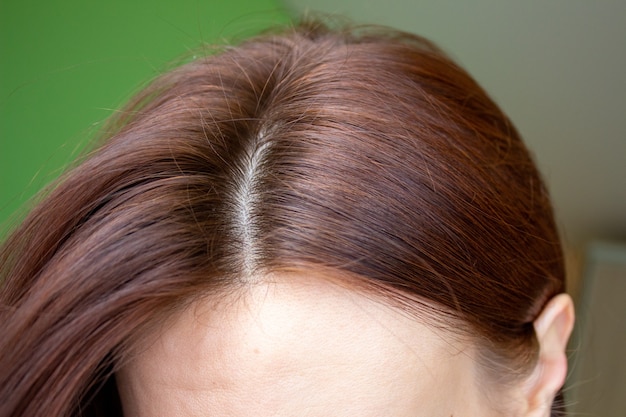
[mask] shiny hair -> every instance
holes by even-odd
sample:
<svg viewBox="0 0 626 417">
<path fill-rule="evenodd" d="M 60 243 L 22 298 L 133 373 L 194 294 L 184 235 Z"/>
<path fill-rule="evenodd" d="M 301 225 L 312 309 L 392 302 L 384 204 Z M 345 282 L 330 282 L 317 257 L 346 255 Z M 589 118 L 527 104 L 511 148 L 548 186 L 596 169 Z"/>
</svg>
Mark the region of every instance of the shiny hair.
<svg viewBox="0 0 626 417">
<path fill-rule="evenodd" d="M 526 374 L 535 362 L 538 349 L 532 323 L 548 300 L 565 289 L 562 254 L 548 193 L 529 153 L 509 119 L 470 76 L 430 42 L 418 36 L 383 28 L 361 27 L 330 29 L 320 23 L 309 23 L 278 33 L 267 33 L 208 57 L 194 60 L 157 78 L 107 125 L 104 141 L 54 187 L 4 243 L 1 250 L 0 416 L 37 416 L 98 415 L 117 412 L 113 372 L 141 333 L 195 296 L 247 285 L 254 275 L 286 270 L 326 269 L 357 278 L 363 289 L 420 312 L 434 323 L 464 333 L 477 343 L 485 374 L 504 382 Z"/>
</svg>

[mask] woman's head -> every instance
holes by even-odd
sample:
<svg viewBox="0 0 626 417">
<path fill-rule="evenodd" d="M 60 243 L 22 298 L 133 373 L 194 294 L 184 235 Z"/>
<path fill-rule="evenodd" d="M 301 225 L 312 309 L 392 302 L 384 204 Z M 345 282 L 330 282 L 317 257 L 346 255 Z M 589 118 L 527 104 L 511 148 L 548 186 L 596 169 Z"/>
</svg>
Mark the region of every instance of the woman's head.
<svg viewBox="0 0 626 417">
<path fill-rule="evenodd" d="M 497 409 L 508 409 L 500 402 L 511 386 L 529 386 L 541 357 L 537 322 L 548 301 L 563 291 L 564 279 L 561 250 L 547 193 L 534 164 L 511 123 L 474 81 L 426 39 L 385 29 L 327 30 L 320 25 L 305 25 L 296 30 L 262 36 L 209 57 L 196 60 L 158 78 L 109 125 L 104 143 L 65 177 L 6 243 L 2 253 L 3 303 L 8 322 L 1 361 L 12 369 L 4 385 L 14 394 L 4 407 L 11 412 L 30 414 L 45 409 L 55 416 L 106 394 L 98 385 L 112 383 L 110 372 L 123 368 L 123 385 L 132 385 L 129 374 L 151 349 L 145 340 L 165 339 L 191 311 L 213 311 L 216 317 L 256 305 L 258 288 L 311 289 L 312 295 L 323 282 L 322 306 L 327 293 L 353 294 L 375 324 L 379 302 L 410 314 L 413 321 L 446 339 L 454 352 L 463 344 L 476 366 L 482 390 Z M 213 328 L 221 322 L 200 313 Z"/>
</svg>

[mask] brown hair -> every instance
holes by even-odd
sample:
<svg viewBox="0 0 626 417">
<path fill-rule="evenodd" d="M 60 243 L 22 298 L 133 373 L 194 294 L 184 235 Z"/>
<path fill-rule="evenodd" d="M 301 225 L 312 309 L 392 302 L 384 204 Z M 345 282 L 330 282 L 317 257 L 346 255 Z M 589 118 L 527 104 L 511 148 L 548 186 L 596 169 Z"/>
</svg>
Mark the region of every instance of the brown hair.
<svg viewBox="0 0 626 417">
<path fill-rule="evenodd" d="M 474 80 L 430 42 L 417 36 L 385 29 L 367 28 L 328 30 L 321 24 L 305 24 L 295 30 L 260 36 L 213 56 L 196 60 L 161 76 L 135 98 L 106 129 L 107 139 L 82 163 L 70 171 L 6 241 L 1 249 L 0 416 L 58 416 L 106 413 L 100 404 L 116 398 L 111 374 L 140 332 L 197 294 L 243 285 L 251 274 L 292 268 L 329 268 L 359 277 L 369 286 L 406 304 L 420 300 L 437 308 L 432 315 L 461 320 L 481 348 L 490 374 L 518 375 L 534 364 L 537 347 L 532 323 L 548 299 L 565 289 L 561 249 L 547 192 L 535 166 L 512 124 Z"/>
</svg>

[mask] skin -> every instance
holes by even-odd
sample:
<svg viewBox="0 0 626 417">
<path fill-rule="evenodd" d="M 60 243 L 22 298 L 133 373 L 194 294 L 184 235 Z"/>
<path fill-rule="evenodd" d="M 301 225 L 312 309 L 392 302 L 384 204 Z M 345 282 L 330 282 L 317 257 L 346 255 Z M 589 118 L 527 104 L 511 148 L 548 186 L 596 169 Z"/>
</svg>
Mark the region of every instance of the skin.
<svg viewBox="0 0 626 417">
<path fill-rule="evenodd" d="M 191 304 L 157 329 L 117 375 L 125 416 L 154 417 L 228 416 L 233 417 L 264 416 L 412 417 L 489 416 L 500 415 L 480 391 L 475 355 L 471 344 L 370 296 L 338 285 L 325 277 L 313 274 L 300 273 L 261 278 L 240 293 L 202 298 Z"/>
</svg>

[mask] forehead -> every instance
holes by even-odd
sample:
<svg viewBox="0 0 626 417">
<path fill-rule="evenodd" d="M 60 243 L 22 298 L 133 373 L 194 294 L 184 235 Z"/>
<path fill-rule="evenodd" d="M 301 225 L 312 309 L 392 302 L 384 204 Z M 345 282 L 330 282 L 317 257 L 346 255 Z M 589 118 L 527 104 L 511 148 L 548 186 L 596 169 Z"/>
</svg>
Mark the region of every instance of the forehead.
<svg viewBox="0 0 626 417">
<path fill-rule="evenodd" d="M 454 397 L 468 408 L 467 392 L 473 381 L 474 367 L 472 348 L 396 309 L 358 292 L 335 285 L 329 281 L 311 274 L 298 274 L 265 279 L 251 286 L 243 293 L 207 297 L 195 302 L 160 327 L 117 376 L 126 414 L 146 417 L 161 416 L 325 416 L 450 416 L 455 410 Z"/>
</svg>

